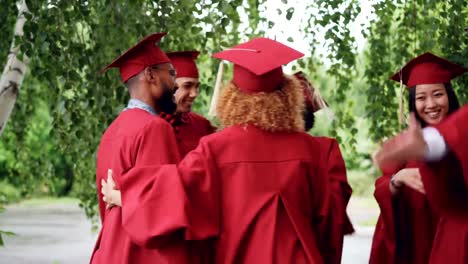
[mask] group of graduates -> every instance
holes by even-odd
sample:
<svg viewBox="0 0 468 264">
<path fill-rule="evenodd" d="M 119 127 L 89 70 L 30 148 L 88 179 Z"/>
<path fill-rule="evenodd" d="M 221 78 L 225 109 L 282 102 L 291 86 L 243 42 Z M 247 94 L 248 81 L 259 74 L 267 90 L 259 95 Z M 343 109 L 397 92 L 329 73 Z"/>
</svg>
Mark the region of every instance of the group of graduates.
<svg viewBox="0 0 468 264">
<path fill-rule="evenodd" d="M 205 118 L 190 111 L 198 92 L 199 76 L 196 61 L 198 51 L 163 52 L 158 45 L 165 33 L 154 33 L 143 39 L 102 70 L 117 67 L 131 98 L 127 106 L 105 131 L 98 149 L 96 178 L 102 227 L 90 261 L 96 263 L 341 263 L 344 235 L 355 232 L 346 211 L 352 191 L 347 181 L 345 165 L 337 141 L 331 138 L 313 136 L 307 133 L 314 125 L 314 113 L 327 105 L 302 72 L 291 75 L 284 74 L 281 66 L 304 56 L 300 52 L 269 38 L 257 38 L 217 53 L 212 57 L 233 63 L 233 76 L 216 97 L 216 114 L 223 129 L 217 129 Z M 384 173 L 376 182 L 375 195 L 381 210 L 372 245 L 370 263 L 468 263 L 468 148 L 463 147 L 468 141 L 463 135 L 468 133 L 468 107 L 460 107 L 449 81 L 468 70 L 428 52 L 412 60 L 391 78 L 409 87 L 409 102 L 412 113 L 409 128 L 386 142 L 374 156 L 374 160 Z"/>
</svg>

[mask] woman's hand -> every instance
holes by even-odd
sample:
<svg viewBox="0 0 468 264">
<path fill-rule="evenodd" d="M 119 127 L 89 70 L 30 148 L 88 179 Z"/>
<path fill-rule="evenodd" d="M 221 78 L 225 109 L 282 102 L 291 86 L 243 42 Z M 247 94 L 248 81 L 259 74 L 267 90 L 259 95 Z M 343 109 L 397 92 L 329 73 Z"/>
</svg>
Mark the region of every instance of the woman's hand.
<svg viewBox="0 0 468 264">
<path fill-rule="evenodd" d="M 101 182 L 102 187 L 101 188 L 101 192 L 103 195 L 103 200 L 106 204 L 106 209 L 109 209 L 115 206 L 121 206 L 121 192 L 115 188 L 115 183 L 112 177 L 112 170 L 110 169 L 109 168 L 108 173 L 107 181 L 106 181 L 102 179 Z"/>
<path fill-rule="evenodd" d="M 425 192 L 422 180 L 421 181 L 421 176 L 418 168 L 406 168 L 401 170 L 393 176 L 390 185 L 390 189 L 392 193 L 393 194 L 397 192 L 400 187 L 406 186 L 410 188 L 423 194 L 425 194 Z"/>
</svg>

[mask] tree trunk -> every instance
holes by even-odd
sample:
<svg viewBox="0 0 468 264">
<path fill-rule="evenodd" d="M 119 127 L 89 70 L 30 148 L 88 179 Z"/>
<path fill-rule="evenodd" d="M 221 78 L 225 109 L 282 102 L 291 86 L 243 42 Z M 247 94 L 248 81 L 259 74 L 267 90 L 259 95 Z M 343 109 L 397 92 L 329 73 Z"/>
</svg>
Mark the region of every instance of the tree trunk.
<svg viewBox="0 0 468 264">
<path fill-rule="evenodd" d="M 26 3 L 26 0 L 20 0 L 18 3 L 18 17 L 16 22 L 14 34 L 11 46 L 9 52 L 4 70 L 0 78 L 0 136 L 2 135 L 7 121 L 11 113 L 17 98 L 18 93 L 25 75 L 28 59 L 25 55 L 23 58 L 24 62 L 18 59 L 17 55 L 19 51 L 19 45 L 15 44 L 15 37 L 23 35 L 23 27 L 26 20 L 25 15 L 28 10 Z"/>
</svg>

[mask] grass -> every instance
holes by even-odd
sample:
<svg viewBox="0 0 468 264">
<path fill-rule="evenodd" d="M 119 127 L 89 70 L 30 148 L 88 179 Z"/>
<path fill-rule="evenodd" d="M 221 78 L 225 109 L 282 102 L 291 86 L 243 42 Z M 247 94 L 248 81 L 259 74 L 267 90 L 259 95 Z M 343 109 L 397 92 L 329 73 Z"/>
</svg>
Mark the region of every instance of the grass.
<svg viewBox="0 0 468 264">
<path fill-rule="evenodd" d="M 78 204 L 79 200 L 75 198 L 69 197 L 63 197 L 59 198 L 55 197 L 36 197 L 38 198 L 33 198 L 20 201 L 17 205 L 26 207 L 30 207 L 48 205 L 52 204 L 61 205 Z"/>
<path fill-rule="evenodd" d="M 374 217 L 376 218 L 365 219 L 367 220 L 359 221 L 358 224 L 360 226 L 368 227 L 372 227 L 376 226 L 378 217 Z"/>
</svg>

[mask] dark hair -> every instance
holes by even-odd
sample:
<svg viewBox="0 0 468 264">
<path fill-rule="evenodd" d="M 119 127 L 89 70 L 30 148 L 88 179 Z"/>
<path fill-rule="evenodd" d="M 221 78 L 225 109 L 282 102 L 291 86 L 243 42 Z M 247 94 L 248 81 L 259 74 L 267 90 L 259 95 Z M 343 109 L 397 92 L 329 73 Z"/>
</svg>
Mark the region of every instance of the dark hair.
<svg viewBox="0 0 468 264">
<path fill-rule="evenodd" d="M 447 115 L 449 115 L 458 109 L 460 106 L 458 99 L 450 83 L 444 83 L 444 86 L 448 97 L 448 101 L 449 107 Z M 427 125 L 424 121 L 418 114 L 416 108 L 416 87 L 414 86 L 409 89 L 409 110 L 410 112 L 414 112 L 417 119 L 420 123 L 423 128 Z"/>
<path fill-rule="evenodd" d="M 315 116 L 314 112 L 306 107 L 303 114 L 304 122 L 305 122 L 304 125 L 305 131 L 308 131 L 313 128 L 315 121 Z"/>
</svg>

